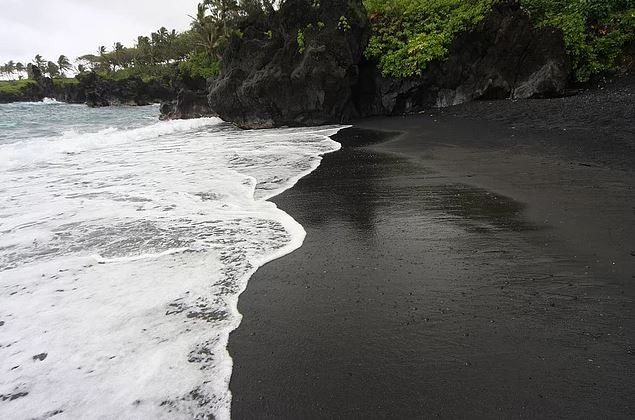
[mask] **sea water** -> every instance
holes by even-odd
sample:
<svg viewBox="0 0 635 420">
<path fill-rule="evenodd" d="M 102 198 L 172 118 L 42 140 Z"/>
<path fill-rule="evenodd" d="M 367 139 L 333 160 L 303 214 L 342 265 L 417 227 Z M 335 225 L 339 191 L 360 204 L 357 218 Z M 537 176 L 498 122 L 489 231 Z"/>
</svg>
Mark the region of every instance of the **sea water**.
<svg viewBox="0 0 635 420">
<path fill-rule="evenodd" d="M 338 150 L 339 144 L 329 139 L 340 127 L 242 131 L 217 119 L 158 122 L 158 107 L 121 107 L 98 109 L 50 102 L 0 105 L 0 419 L 52 418 L 230 418 L 231 393 L 228 387 L 233 363 L 226 349 L 229 333 L 241 323 L 236 300 L 257 268 L 298 248 L 303 242 L 305 231 L 293 218 L 267 200 L 289 188 L 317 167 L 323 154 Z"/>
</svg>

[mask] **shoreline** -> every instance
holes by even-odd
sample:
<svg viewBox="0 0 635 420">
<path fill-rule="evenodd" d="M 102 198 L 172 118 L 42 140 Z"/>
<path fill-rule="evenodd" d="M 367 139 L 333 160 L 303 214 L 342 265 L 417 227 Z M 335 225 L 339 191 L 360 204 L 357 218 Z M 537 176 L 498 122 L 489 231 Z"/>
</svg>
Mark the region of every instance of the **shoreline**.
<svg viewBox="0 0 635 420">
<path fill-rule="evenodd" d="M 516 103 L 474 103 L 411 117 L 375 118 L 362 121 L 334 138 L 345 146 L 337 153 L 325 156 L 319 168 L 272 201 L 306 228 L 307 237 L 302 248 L 257 270 L 239 301 L 242 325 L 230 335 L 228 349 L 235 363 L 230 386 L 234 418 L 415 417 L 598 417 L 629 418 L 635 411 L 630 396 L 635 388 L 633 350 L 635 252 L 632 196 L 634 185 L 632 144 L 623 139 L 634 127 L 627 114 L 633 102 L 592 102 L 585 108 L 577 105 L 590 99 L 584 96 L 556 100 Z M 530 118 L 540 119 L 562 105 L 568 107 L 569 118 L 537 128 Z M 404 135 L 378 145 L 368 134 L 381 132 L 360 130 L 404 131 Z M 474 120 L 474 109 L 489 111 L 490 121 Z M 515 114 L 527 116 L 529 123 L 519 129 L 513 119 Z M 609 123 L 599 124 L 588 115 L 608 116 Z M 500 120 L 503 111 L 512 117 Z"/>
</svg>

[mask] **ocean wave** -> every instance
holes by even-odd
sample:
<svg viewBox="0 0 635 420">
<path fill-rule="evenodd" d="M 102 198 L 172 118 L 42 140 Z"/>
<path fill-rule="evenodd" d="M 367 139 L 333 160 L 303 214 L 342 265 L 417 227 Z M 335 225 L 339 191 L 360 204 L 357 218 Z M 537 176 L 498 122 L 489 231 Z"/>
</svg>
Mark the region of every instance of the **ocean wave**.
<svg viewBox="0 0 635 420">
<path fill-rule="evenodd" d="M 337 150 L 341 146 L 327 137 L 342 127 L 297 128 L 243 132 L 214 118 L 157 123 L 131 130 L 114 127 L 85 134 L 72 129 L 54 139 L 40 138 L 0 147 L 0 154 L 13 149 L 13 165 L 0 167 L 0 191 L 8 199 L 0 203 L 0 319 L 4 324 L 0 331 L 0 394 L 10 397 L 0 400 L 0 417 L 37 418 L 56 412 L 69 418 L 230 418 L 231 394 L 228 386 L 233 362 L 226 349 L 229 333 L 239 326 L 238 297 L 257 268 L 302 246 L 306 234 L 302 226 L 267 199 L 289 188 L 319 165 L 322 155 Z"/>
<path fill-rule="evenodd" d="M 108 147 L 113 147 L 129 142 L 157 138 L 167 135 L 199 129 L 220 124 L 222 120 L 215 118 L 200 118 L 202 119 L 184 120 L 160 121 L 151 125 L 129 130 L 124 130 L 114 127 L 105 128 L 95 132 L 80 132 L 73 129 L 64 131 L 61 136 L 33 138 L 13 143 L 0 145 L 0 155 L 4 156 L 0 163 L 0 169 L 6 169 L 17 168 L 42 162 L 51 162 L 57 159 L 63 159 L 65 155 L 80 153 L 94 149 Z"/>
</svg>

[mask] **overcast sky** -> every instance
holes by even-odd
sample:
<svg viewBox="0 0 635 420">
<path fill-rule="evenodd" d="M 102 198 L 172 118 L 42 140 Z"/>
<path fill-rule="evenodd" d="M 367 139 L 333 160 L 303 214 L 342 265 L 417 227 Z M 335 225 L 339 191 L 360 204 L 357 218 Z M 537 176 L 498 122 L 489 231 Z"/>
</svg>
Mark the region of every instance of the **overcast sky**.
<svg viewBox="0 0 635 420">
<path fill-rule="evenodd" d="M 0 65 L 10 60 L 25 62 L 31 62 L 35 54 L 41 54 L 45 59 L 56 61 L 60 54 L 66 54 L 73 62 L 77 56 L 89 53 L 95 53 L 101 44 L 110 48 L 117 40 L 130 47 L 138 35 L 148 35 L 162 26 L 171 29 L 183 30 L 188 28 L 190 19 L 187 15 L 195 15 L 198 0 L 0 0 Z"/>
</svg>

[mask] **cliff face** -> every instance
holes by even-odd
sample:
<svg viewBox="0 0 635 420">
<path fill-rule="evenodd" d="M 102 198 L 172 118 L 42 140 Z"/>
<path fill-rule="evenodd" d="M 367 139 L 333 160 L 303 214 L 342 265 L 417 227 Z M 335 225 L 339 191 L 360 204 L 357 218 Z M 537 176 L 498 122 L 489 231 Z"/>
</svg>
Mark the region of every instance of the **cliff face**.
<svg viewBox="0 0 635 420">
<path fill-rule="evenodd" d="M 224 56 L 220 76 L 210 82 L 209 105 L 222 118 L 245 128 L 341 123 L 357 117 L 415 112 L 424 108 L 449 106 L 472 100 L 558 96 L 563 94 L 568 80 L 568 68 L 562 32 L 548 28 L 538 29 L 531 26 L 529 18 L 514 0 L 497 5 L 486 19 L 474 30 L 457 37 L 446 60 L 431 63 L 420 78 L 403 80 L 383 77 L 372 62 L 362 58 L 370 30 L 362 0 L 287 0 L 284 6 L 265 21 L 245 23 L 242 38 L 234 38 Z"/>
<path fill-rule="evenodd" d="M 365 10 L 360 0 L 287 0 L 280 10 L 260 21 L 247 22 L 242 29 L 243 38 L 235 37 L 224 55 L 220 76 L 211 82 L 209 89 L 209 105 L 222 118 L 245 128 L 262 128 L 289 125 L 316 125 L 346 121 L 355 115 L 353 89 L 359 78 L 358 66 L 369 37 L 369 27 Z"/>
</svg>

